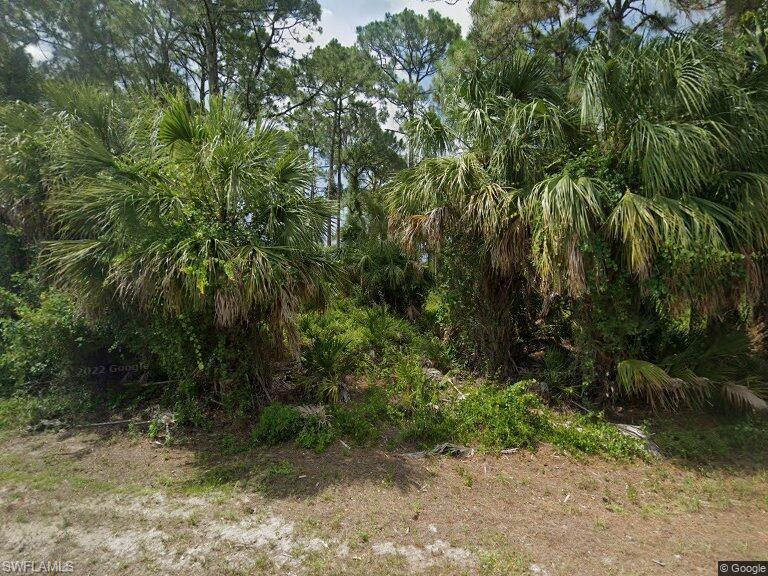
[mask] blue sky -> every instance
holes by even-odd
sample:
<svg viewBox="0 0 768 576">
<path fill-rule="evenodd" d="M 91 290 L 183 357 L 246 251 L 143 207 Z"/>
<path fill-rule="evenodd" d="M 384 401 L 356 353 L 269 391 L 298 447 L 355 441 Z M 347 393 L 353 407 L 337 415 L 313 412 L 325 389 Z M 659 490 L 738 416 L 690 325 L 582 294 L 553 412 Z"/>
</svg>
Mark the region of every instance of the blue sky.
<svg viewBox="0 0 768 576">
<path fill-rule="evenodd" d="M 316 45 L 323 45 L 333 38 L 337 38 L 342 44 L 349 45 L 354 44 L 356 37 L 356 27 L 375 20 L 382 20 L 387 12 L 396 13 L 407 7 L 424 14 L 432 7 L 460 24 L 464 35 L 469 31 L 472 20 L 468 11 L 472 0 L 320 0 L 323 11 L 321 23 L 324 33 L 315 35 Z M 647 0 L 647 10 L 659 10 L 663 13 L 669 11 L 669 0 Z"/>
<path fill-rule="evenodd" d="M 355 43 L 356 27 L 375 20 L 383 19 L 387 12 L 394 13 L 400 12 L 405 8 L 410 8 L 419 13 L 425 13 L 432 8 L 451 18 L 461 25 L 463 35 L 468 31 L 471 21 L 469 13 L 470 0 L 458 0 L 455 4 L 442 0 L 320 0 L 323 10 L 321 25 L 324 33 L 315 36 L 317 43 L 323 45 L 333 38 L 337 38 L 342 44 L 349 45 Z"/>
</svg>

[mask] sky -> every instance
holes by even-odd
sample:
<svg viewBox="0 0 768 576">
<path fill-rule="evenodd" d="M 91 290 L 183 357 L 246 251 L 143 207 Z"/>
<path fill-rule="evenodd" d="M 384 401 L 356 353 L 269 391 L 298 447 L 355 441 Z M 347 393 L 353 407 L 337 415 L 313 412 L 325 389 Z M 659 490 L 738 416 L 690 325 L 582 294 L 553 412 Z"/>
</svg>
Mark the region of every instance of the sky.
<svg viewBox="0 0 768 576">
<path fill-rule="evenodd" d="M 472 25 L 469 10 L 471 0 L 320 0 L 323 12 L 321 22 L 323 33 L 314 35 L 316 45 L 322 46 L 335 37 L 344 45 L 353 45 L 356 39 L 356 27 L 377 20 L 382 20 L 386 13 L 396 13 L 408 8 L 420 13 L 426 13 L 430 8 L 435 9 L 461 25 L 462 34 L 466 35 Z M 648 10 L 658 10 L 664 13 L 668 11 L 670 0 L 647 0 Z"/>
<path fill-rule="evenodd" d="M 468 32 L 471 22 L 469 11 L 471 0 L 320 0 L 323 12 L 321 22 L 323 30 L 322 34 L 314 34 L 317 45 L 323 45 L 333 38 L 337 38 L 344 45 L 354 44 L 356 37 L 356 27 L 377 20 L 382 20 L 386 13 L 396 13 L 401 11 L 405 8 L 409 8 L 419 13 L 427 13 L 429 9 L 434 9 L 460 24 L 464 35 Z"/>
</svg>

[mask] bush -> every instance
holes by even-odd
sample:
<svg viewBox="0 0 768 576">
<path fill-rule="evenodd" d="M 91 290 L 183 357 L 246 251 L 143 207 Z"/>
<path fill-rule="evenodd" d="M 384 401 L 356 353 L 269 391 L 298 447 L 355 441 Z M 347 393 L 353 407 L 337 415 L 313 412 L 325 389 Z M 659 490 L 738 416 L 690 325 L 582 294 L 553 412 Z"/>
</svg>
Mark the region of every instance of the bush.
<svg viewBox="0 0 768 576">
<path fill-rule="evenodd" d="M 294 440 L 300 447 L 313 450 L 319 453 L 324 451 L 334 442 L 337 437 L 332 420 L 327 417 L 325 413 L 302 415 L 297 409 L 277 402 L 265 408 L 251 436 L 254 443 L 273 446 L 283 442 Z"/>
<path fill-rule="evenodd" d="M 321 337 L 315 338 L 311 345 L 306 348 L 302 356 L 303 367 L 309 378 L 311 391 L 317 400 L 338 403 L 340 399 L 340 384 L 343 377 L 355 370 L 358 360 L 349 347 L 349 342 L 341 337 L 331 335 L 330 337 Z"/>
<path fill-rule="evenodd" d="M 259 444 L 274 445 L 294 439 L 298 435 L 302 428 L 303 422 L 301 414 L 295 409 L 280 403 L 276 403 L 269 406 L 264 409 L 256 426 L 252 432 L 252 438 L 254 442 Z"/>
<path fill-rule="evenodd" d="M 374 239 L 363 243 L 358 242 L 354 247 L 346 249 L 343 255 L 343 264 L 349 276 L 359 288 L 364 302 L 373 305 L 384 305 L 399 314 L 414 317 L 421 311 L 429 290 L 433 283 L 433 275 L 424 263 L 408 254 L 399 243 L 388 239 Z"/>
<path fill-rule="evenodd" d="M 318 453 L 324 452 L 337 438 L 334 428 L 333 423 L 323 415 L 316 414 L 306 417 L 303 421 L 299 432 L 296 437 L 296 441 L 299 446 L 306 449 L 310 449 Z"/>
<path fill-rule="evenodd" d="M 386 416 L 386 396 L 377 390 L 370 390 L 362 403 L 346 406 L 336 406 L 311 414 L 303 415 L 296 408 L 282 404 L 273 404 L 264 410 L 258 423 L 252 433 L 252 440 L 257 444 L 272 445 L 293 440 L 302 448 L 314 450 L 319 453 L 324 451 L 339 437 L 347 438 L 359 446 L 372 446 L 379 438 L 379 430 L 377 426 Z"/>
<path fill-rule="evenodd" d="M 25 252 L 19 231 L 12 228 L 4 224 L 0 224 L 0 287 L 5 288 L 10 288 L 14 285 L 12 280 L 14 275 L 22 271 L 27 265 Z"/>
<path fill-rule="evenodd" d="M 12 430 L 20 428 L 31 421 L 35 400 L 27 396 L 13 396 L 8 398 L 0 398 L 0 431 L 5 430 Z"/>
<path fill-rule="evenodd" d="M 450 408 L 450 417 L 457 437 L 467 443 L 476 442 L 489 449 L 501 449 L 517 447 L 533 448 L 550 434 L 551 427 L 549 416 L 540 398 L 526 390 L 533 381 L 524 381 L 505 388 L 498 389 L 486 385 L 471 391 L 465 398 L 454 403 Z"/>
<path fill-rule="evenodd" d="M 7 318 L 12 318 L 16 316 L 16 311 L 21 305 L 21 300 L 15 294 L 4 288 L 0 287 L 0 320 Z"/>
<path fill-rule="evenodd" d="M 440 388 L 439 384 L 427 378 L 422 369 L 421 359 L 417 356 L 402 356 L 389 372 L 387 391 L 389 398 L 388 415 L 391 421 L 401 428 L 401 440 L 406 441 L 418 440 L 422 442 L 441 441 L 449 438 L 449 433 L 445 425 L 445 414 L 441 407 Z"/>
<path fill-rule="evenodd" d="M 643 443 L 636 438 L 624 435 L 613 425 L 604 421 L 599 413 L 569 417 L 565 419 L 559 418 L 555 415 L 550 416 L 553 422 L 553 426 L 548 439 L 557 447 L 564 450 L 580 454 L 602 454 L 620 458 L 635 457 L 646 457 L 648 453 Z"/>
<path fill-rule="evenodd" d="M 697 465 L 708 465 L 733 462 L 742 459 L 764 464 L 768 461 L 768 418 L 755 415 L 747 418 L 707 413 L 703 414 L 686 414 L 684 418 L 670 419 L 660 419 L 654 423 L 654 440 L 666 456 L 681 459 Z"/>
<path fill-rule="evenodd" d="M 384 390 L 380 388 L 375 387 L 367 390 L 361 403 L 336 407 L 333 412 L 333 419 L 335 427 L 341 437 L 347 438 L 359 446 L 373 446 L 380 438 L 378 424 L 387 418 L 388 399 Z"/>
<path fill-rule="evenodd" d="M 78 371 L 87 365 L 86 359 L 104 345 L 101 339 L 76 312 L 73 302 L 64 294 L 56 292 L 47 292 L 41 296 L 39 308 L 20 302 L 14 312 L 17 317 L 0 319 L 0 328 L 4 349 L 0 355 L 0 376 L 6 380 L 0 384 L 6 391 L 21 390 L 35 390 L 55 382 L 70 381 L 78 376 Z"/>
<path fill-rule="evenodd" d="M 61 384 L 47 388 L 42 394 L 34 395 L 20 393 L 0 399 L 0 430 L 5 429 L 21 428 L 31 424 L 36 424 L 43 420 L 60 420 L 64 422 L 77 422 L 99 406 L 89 390 L 79 385 L 71 385 Z"/>
</svg>

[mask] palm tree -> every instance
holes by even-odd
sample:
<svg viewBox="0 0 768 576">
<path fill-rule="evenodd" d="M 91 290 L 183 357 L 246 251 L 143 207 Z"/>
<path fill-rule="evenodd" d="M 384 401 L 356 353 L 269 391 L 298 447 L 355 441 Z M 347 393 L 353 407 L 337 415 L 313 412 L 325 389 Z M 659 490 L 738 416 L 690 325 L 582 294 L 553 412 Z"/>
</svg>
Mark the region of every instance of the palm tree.
<svg viewBox="0 0 768 576">
<path fill-rule="evenodd" d="M 546 306 L 554 295 L 569 299 L 573 334 L 581 351 L 592 354 L 593 375 L 609 393 L 617 378 L 630 391 L 651 380 L 641 373 L 646 364 L 620 362 L 634 352 L 662 357 L 666 342 L 682 340 L 669 334 L 682 331 L 688 340 L 710 327 L 714 319 L 754 304 L 760 289 L 753 258 L 768 249 L 768 120 L 766 68 L 733 46 L 722 46 L 723 38 L 695 35 L 608 47 L 596 44 L 581 55 L 567 96 L 556 93 L 545 64 L 526 54 L 504 64 L 479 63 L 443 95 L 444 114 L 439 127 L 434 116 L 415 126 L 425 142 L 440 150 L 445 133 L 453 136 L 454 155 L 425 159 L 419 166 L 400 175 L 390 188 L 390 208 L 407 241 L 483 243 L 490 262 L 487 273 L 522 274 L 540 289 Z M 673 377 L 664 371 L 669 391 L 684 382 L 690 398 L 703 388 L 722 389 L 730 399 L 735 386 L 747 386 L 744 380 L 713 379 L 689 370 L 687 378 Z M 630 327 L 628 318 L 650 318 L 649 326 Z M 753 406 L 762 406 L 759 396 L 740 390 L 739 398 L 751 398 Z"/>
<path fill-rule="evenodd" d="M 205 349 L 197 352 L 199 377 L 218 385 L 235 375 L 264 384 L 263 359 L 271 357 L 294 333 L 295 314 L 300 304 L 319 290 L 330 263 L 319 243 L 328 209 L 325 201 L 307 197 L 313 170 L 305 152 L 293 142 L 290 134 L 262 123 L 247 127 L 235 105 L 213 100 L 208 113 L 178 96 L 161 109 L 151 109 L 137 116 L 125 132 L 120 154 L 114 154 L 90 126 L 73 127 L 58 152 L 61 184 L 52 192 L 46 207 L 59 237 L 45 244 L 42 260 L 57 285 L 74 293 L 96 315 L 102 302 L 114 298 L 126 312 L 136 308 L 145 316 L 159 315 L 209 327 L 232 352 L 225 367 L 215 366 Z"/>
</svg>

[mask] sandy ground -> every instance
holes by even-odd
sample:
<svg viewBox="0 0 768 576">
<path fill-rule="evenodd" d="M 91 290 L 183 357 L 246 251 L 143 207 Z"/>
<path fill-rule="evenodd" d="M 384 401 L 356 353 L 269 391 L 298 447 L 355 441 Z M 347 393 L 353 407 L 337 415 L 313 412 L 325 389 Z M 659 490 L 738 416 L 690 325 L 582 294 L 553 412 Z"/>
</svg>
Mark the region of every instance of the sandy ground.
<svg viewBox="0 0 768 576">
<path fill-rule="evenodd" d="M 0 441 L 0 561 L 71 562 L 74 575 L 148 574 L 383 575 L 387 574 L 484 575 L 537 574 L 555 576 L 578 575 L 715 574 L 717 559 L 768 559 L 768 472 L 763 464 L 739 468 L 698 470 L 665 461 L 618 463 L 595 459 L 580 461 L 547 448 L 500 457 L 479 455 L 460 460 L 445 458 L 417 460 L 375 449 L 347 449 L 339 443 L 322 456 L 290 447 L 225 454 L 211 436 L 193 436 L 174 446 L 159 446 L 145 437 L 120 432 L 112 435 L 45 433 L 6 437 Z"/>
</svg>

